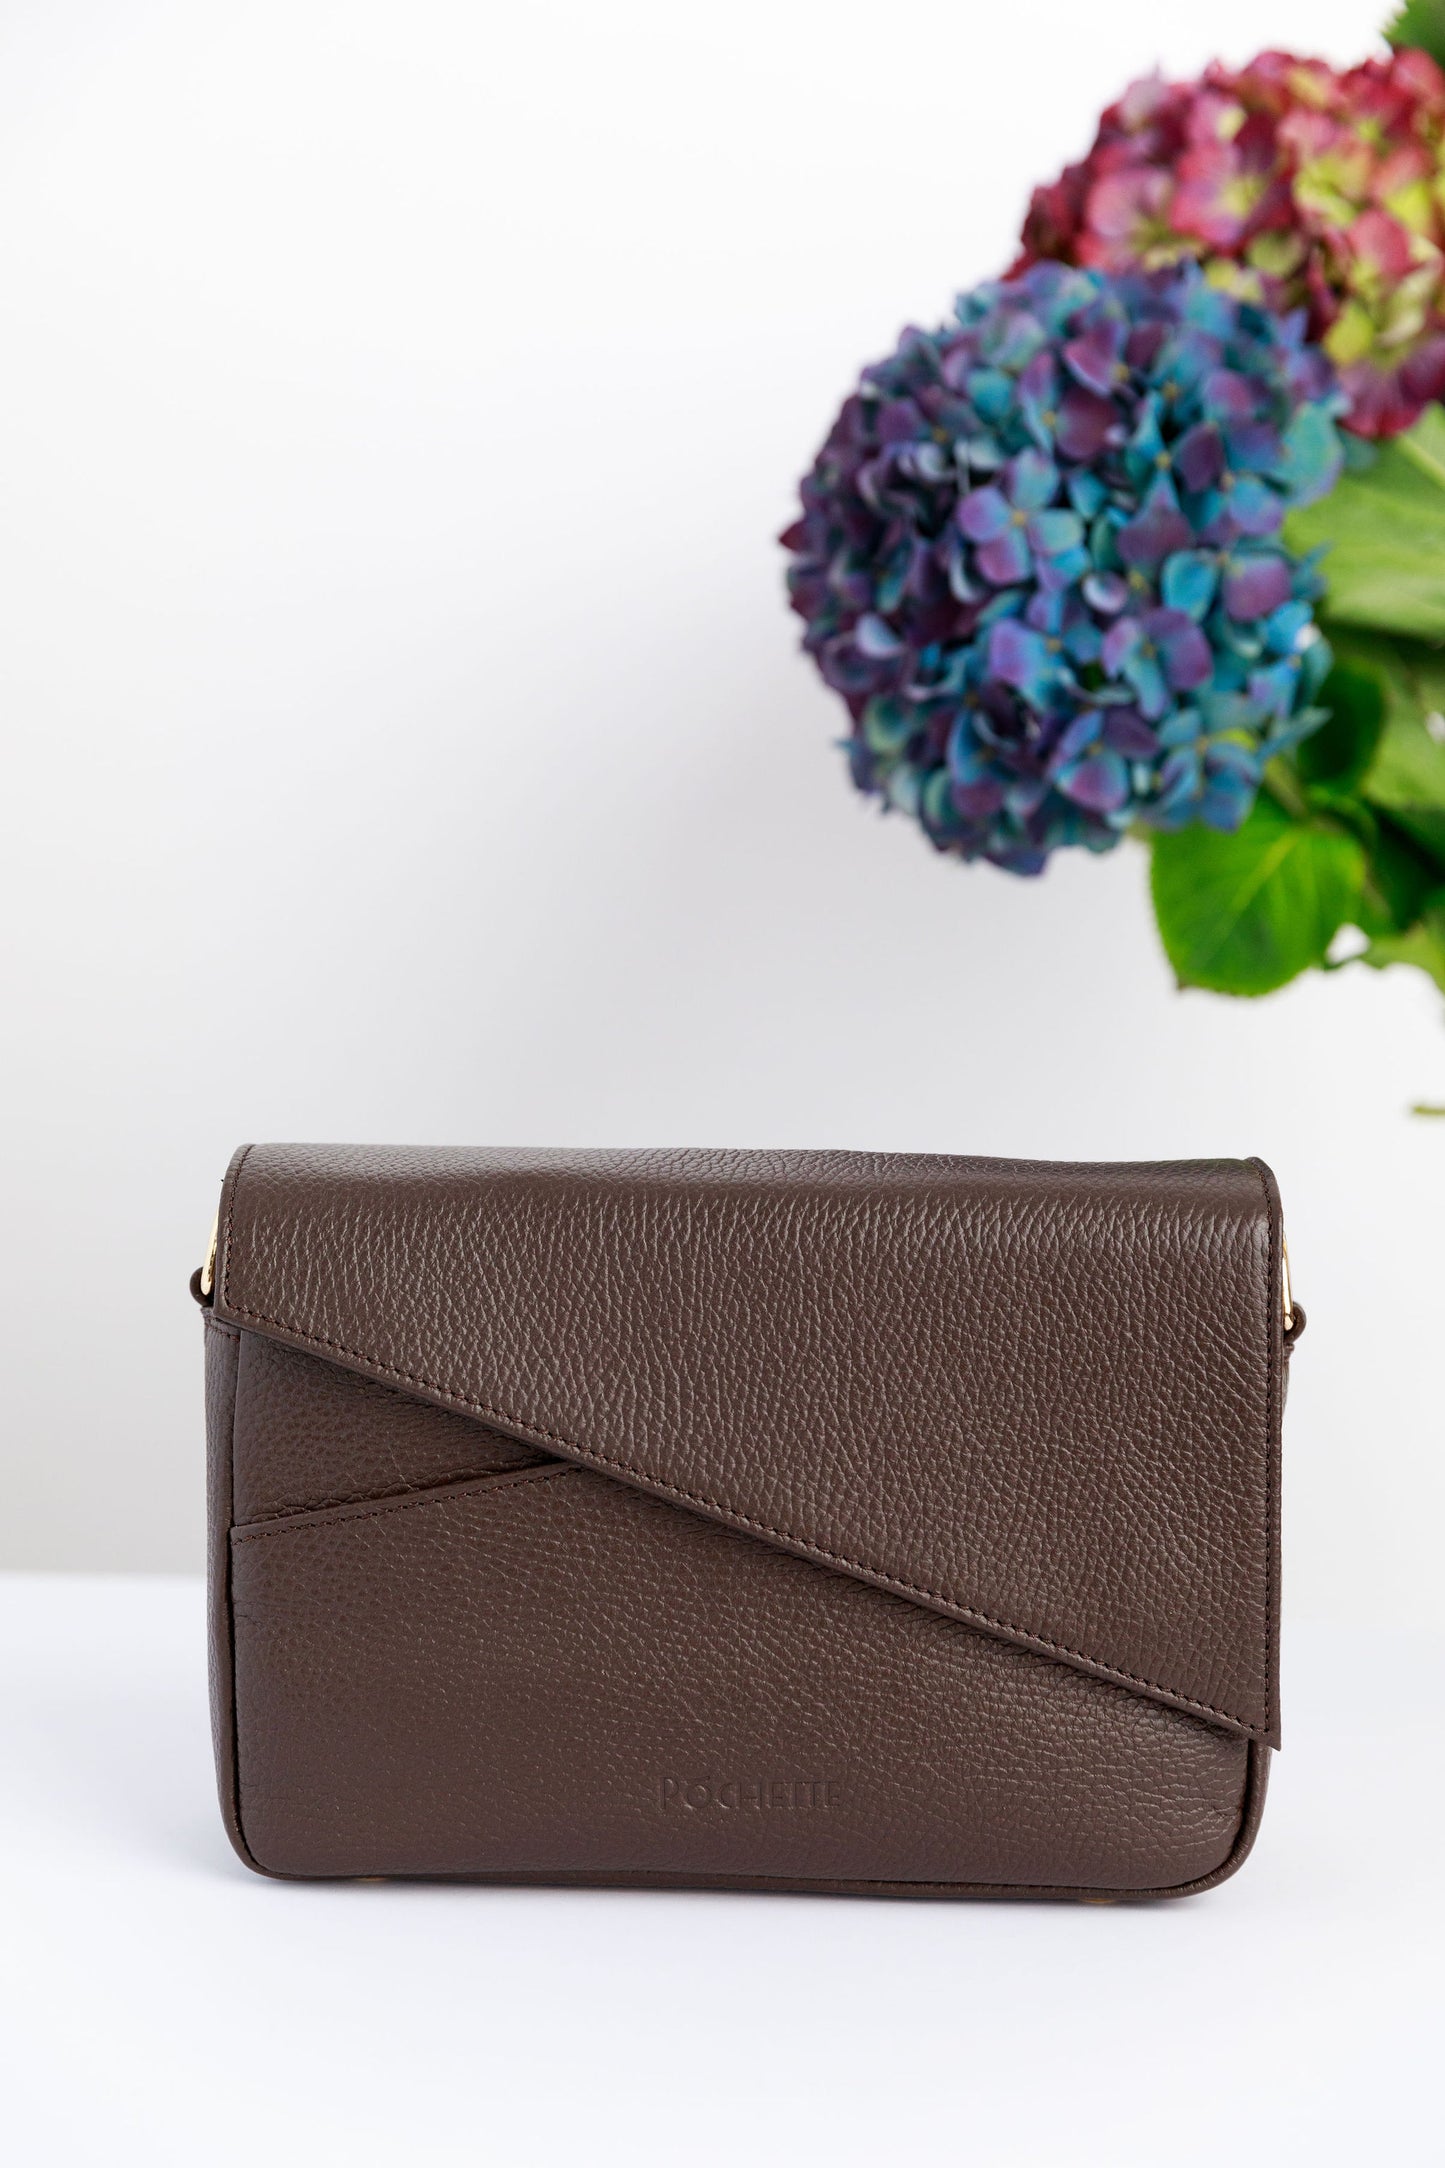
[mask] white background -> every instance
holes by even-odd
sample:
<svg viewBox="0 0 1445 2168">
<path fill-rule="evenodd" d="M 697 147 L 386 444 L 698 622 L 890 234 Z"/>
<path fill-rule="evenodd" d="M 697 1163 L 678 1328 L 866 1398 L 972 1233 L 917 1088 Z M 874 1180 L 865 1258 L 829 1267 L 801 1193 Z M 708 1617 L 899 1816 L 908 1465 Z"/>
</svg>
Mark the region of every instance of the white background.
<svg viewBox="0 0 1445 2168">
<path fill-rule="evenodd" d="M 262 1885 L 229 1858 L 210 1796 L 199 1595 L 188 1581 L 14 1577 L 0 1584 L 0 2136 L 19 2166 L 282 2164 L 960 2162 L 971 2168 L 1185 2168 L 1196 2162 L 1423 2165 L 1442 2157 L 1427 2060 L 1440 2031 L 1439 1644 L 1429 1653 L 1445 1492 L 1439 1401 L 1445 1127 L 1408 1120 L 1411 1099 L 1445 1096 L 1445 1015 L 1423 979 L 1349 972 L 1254 1006 L 1174 993 L 1149 926 L 1141 856 L 1060 864 L 1038 885 L 949 865 L 849 794 L 835 750 L 841 715 L 797 653 L 773 535 L 855 368 L 1008 260 L 1029 185 L 1085 146 L 1097 108 L 1156 58 L 1177 73 L 1272 41 L 1354 58 L 1386 0 L 988 0 L 4 0 L 0 18 L 0 806 L 0 1095 L 0 1563 L 43 1568 L 192 1569 L 201 1559 L 200 1329 L 186 1293 L 230 1149 L 243 1138 L 839 1145 L 1103 1158 L 1261 1152 L 1279 1171 L 1310 1330 L 1296 1363 L 1287 1439 L 1287 1738 L 1255 1862 L 1212 1897 L 1145 1911 Z"/>
</svg>

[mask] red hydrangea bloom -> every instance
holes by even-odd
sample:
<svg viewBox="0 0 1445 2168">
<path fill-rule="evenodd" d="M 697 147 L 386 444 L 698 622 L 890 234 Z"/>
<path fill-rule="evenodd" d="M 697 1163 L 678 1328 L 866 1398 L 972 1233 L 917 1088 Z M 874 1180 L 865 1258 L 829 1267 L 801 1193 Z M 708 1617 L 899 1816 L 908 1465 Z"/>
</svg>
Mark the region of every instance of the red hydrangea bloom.
<svg viewBox="0 0 1445 2168">
<path fill-rule="evenodd" d="M 1396 435 L 1445 392 L 1445 75 L 1429 54 L 1408 48 L 1341 72 L 1320 61 L 1267 51 L 1238 72 L 1213 63 L 1195 83 L 1169 83 L 1156 76 L 1135 83 L 1104 114 L 1088 157 L 1033 194 L 1016 271 L 1048 258 L 1102 270 L 1163 269 L 1191 259 L 1202 263 L 1210 280 L 1236 296 L 1282 311 L 1305 308 L 1311 337 L 1324 344 L 1350 402 L 1344 425 L 1367 439 Z"/>
</svg>

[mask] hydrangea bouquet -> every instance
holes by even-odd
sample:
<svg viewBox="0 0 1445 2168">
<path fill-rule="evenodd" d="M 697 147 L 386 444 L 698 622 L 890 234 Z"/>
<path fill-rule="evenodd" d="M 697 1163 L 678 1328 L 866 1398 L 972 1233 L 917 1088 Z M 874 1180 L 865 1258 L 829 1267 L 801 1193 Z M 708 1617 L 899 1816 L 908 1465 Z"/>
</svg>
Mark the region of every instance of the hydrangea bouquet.
<svg viewBox="0 0 1445 2168">
<path fill-rule="evenodd" d="M 1313 966 L 1415 964 L 1445 989 L 1445 379 L 1445 0 L 1412 0 L 1388 31 L 1390 53 L 1347 71 L 1273 52 L 1190 83 L 1140 82 L 1104 113 L 1088 156 L 1034 194 L 1013 268 L 960 298 L 946 326 L 905 332 L 893 354 L 864 370 L 801 487 L 802 513 L 783 537 L 806 650 L 848 711 L 850 773 L 858 788 L 914 819 L 938 851 L 1033 875 L 1062 847 L 1110 850 L 1130 833 L 1148 839 L 1158 927 L 1180 983 L 1236 994 L 1264 994 Z"/>
</svg>

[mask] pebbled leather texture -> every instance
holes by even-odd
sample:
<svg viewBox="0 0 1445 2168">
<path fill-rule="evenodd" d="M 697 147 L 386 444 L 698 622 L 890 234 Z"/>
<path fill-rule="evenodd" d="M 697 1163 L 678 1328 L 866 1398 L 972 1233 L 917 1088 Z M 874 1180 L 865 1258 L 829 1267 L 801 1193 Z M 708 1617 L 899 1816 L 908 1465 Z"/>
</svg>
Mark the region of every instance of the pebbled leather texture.
<svg viewBox="0 0 1445 2168">
<path fill-rule="evenodd" d="M 1028 1894 L 1153 1894 L 1203 1886 L 1236 1866 L 1252 1840 L 1276 1727 L 1278 1439 L 1283 1370 L 1275 1186 L 1255 1161 L 1100 1167 L 844 1154 L 480 1152 L 268 1145 L 238 1153 L 226 1182 L 209 1357 L 218 1764 L 232 1837 L 252 1864 L 280 1874 L 434 1874 Z"/>
<path fill-rule="evenodd" d="M 291 1512 L 408 1492 L 539 1462 L 543 1455 L 473 1420 L 403 1396 L 328 1363 L 322 1364 L 250 1331 L 241 1336 L 235 1384 L 237 1422 L 248 1446 L 235 1471 L 234 1514 L 238 1521 L 258 1520 Z"/>
</svg>

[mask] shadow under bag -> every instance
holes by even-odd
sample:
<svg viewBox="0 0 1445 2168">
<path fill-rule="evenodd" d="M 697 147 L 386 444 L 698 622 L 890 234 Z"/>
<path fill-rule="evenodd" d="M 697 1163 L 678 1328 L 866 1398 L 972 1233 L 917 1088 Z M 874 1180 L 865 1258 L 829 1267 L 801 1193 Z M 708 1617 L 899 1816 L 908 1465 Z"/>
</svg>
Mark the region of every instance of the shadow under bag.
<svg viewBox="0 0 1445 2168">
<path fill-rule="evenodd" d="M 206 1307 L 213 1708 L 222 1811 L 243 1860 L 277 1876 L 419 1876 L 880 1893 L 1105 1898 L 1187 1893 L 1222 1880 L 1250 1850 L 1277 1741 L 1278 1460 L 1285 1359 L 1303 1316 L 1290 1307 L 1274 1178 L 1256 1160 L 1102 1166 L 840 1153 L 486 1151 L 269 1145 L 238 1152 L 226 1178 L 213 1257 L 193 1285 Z"/>
</svg>

